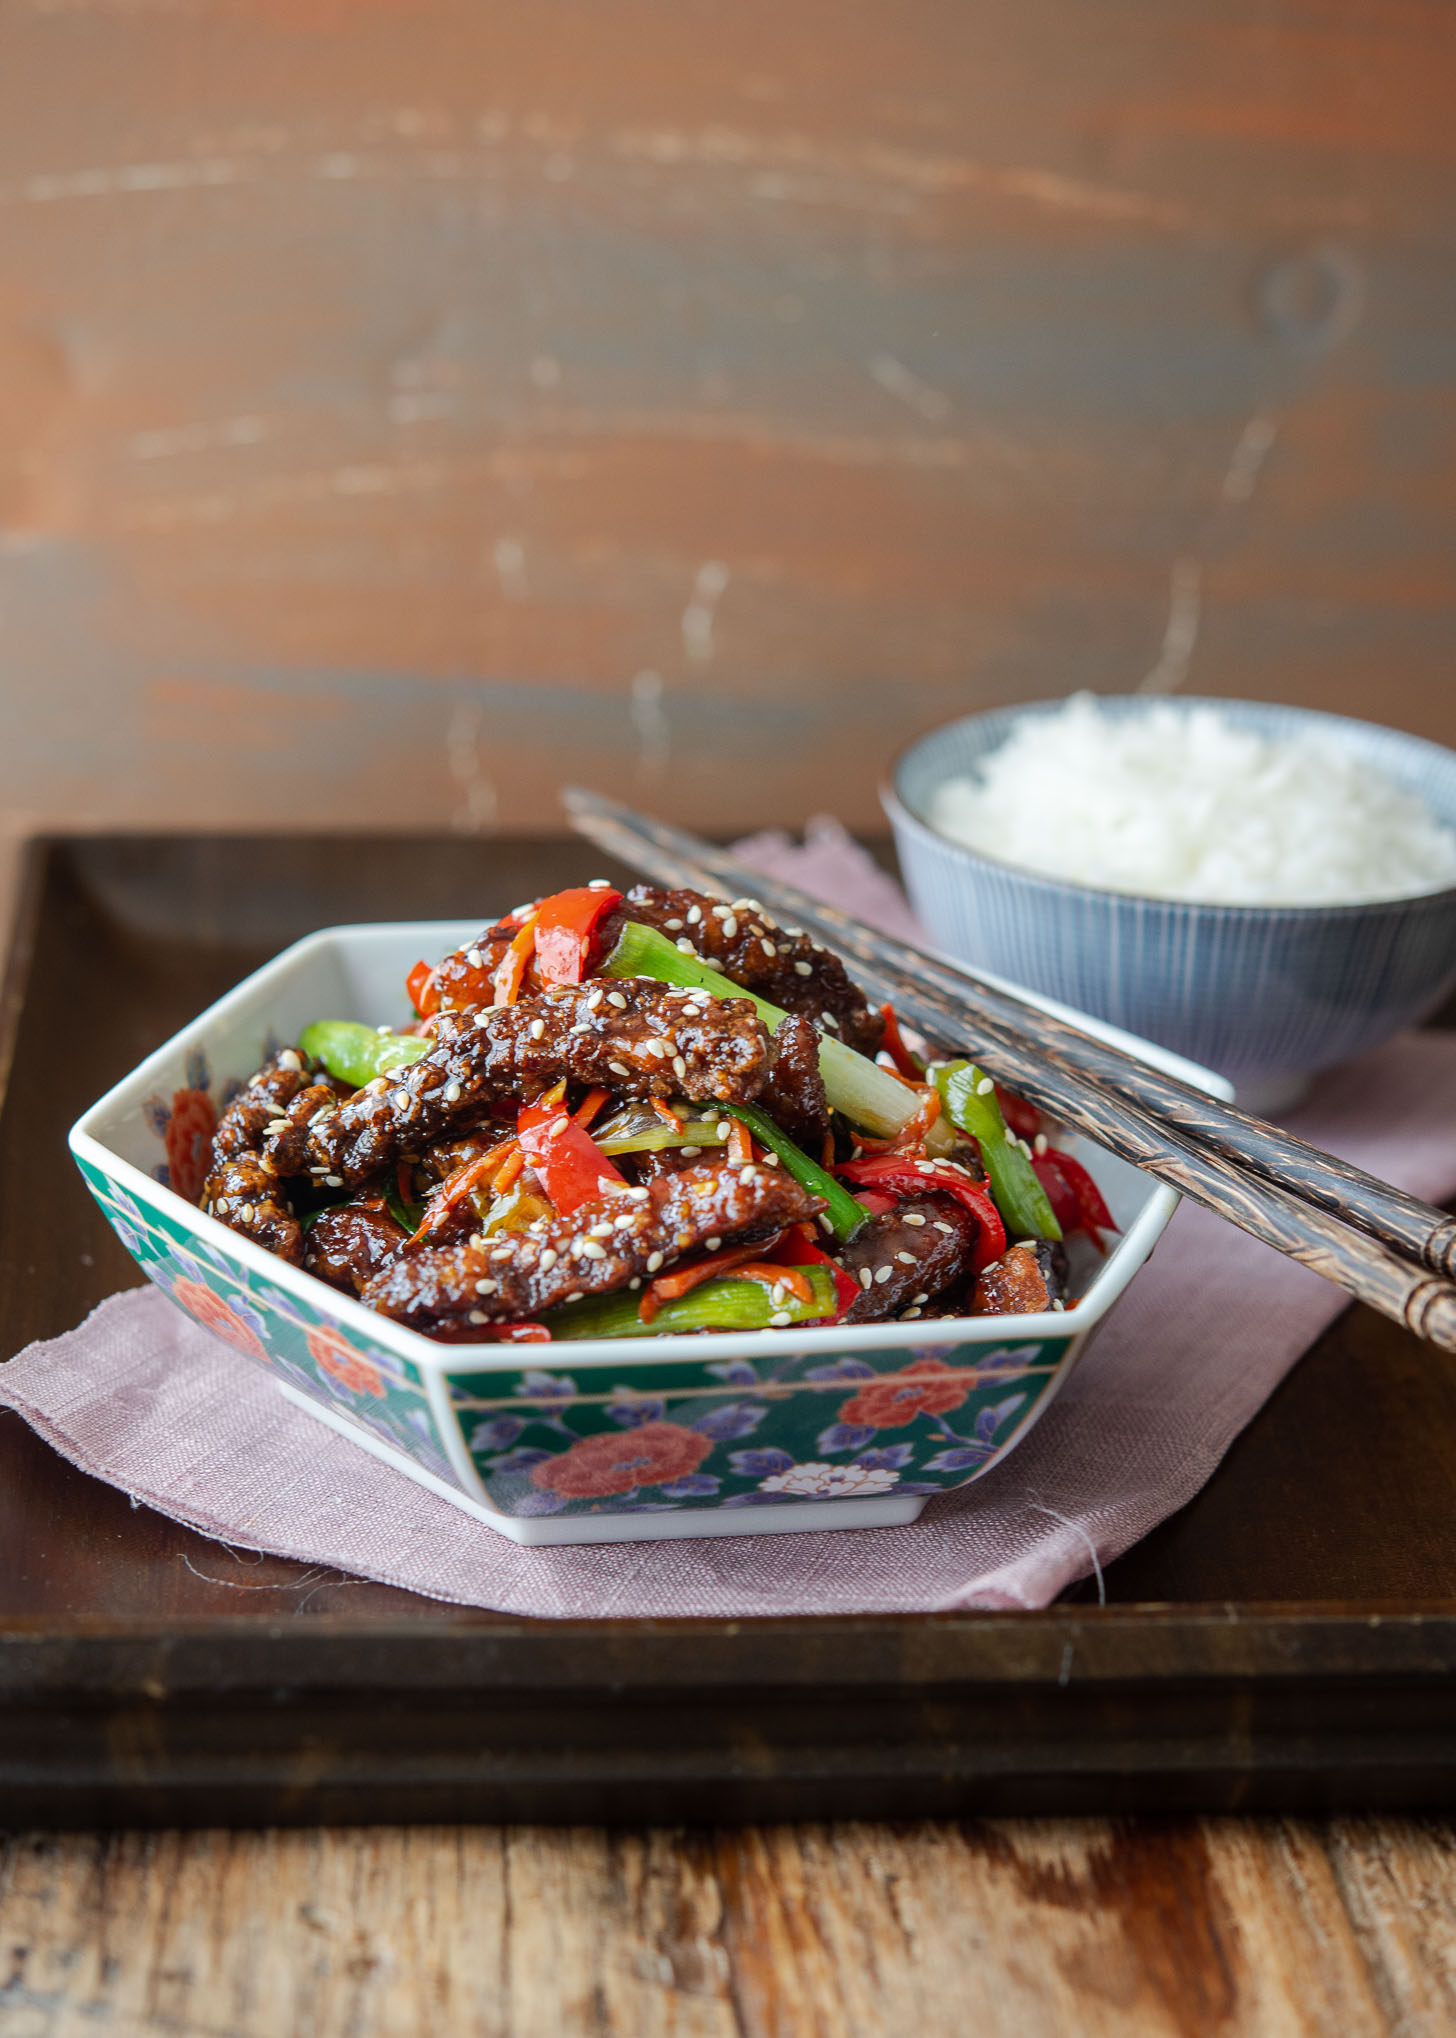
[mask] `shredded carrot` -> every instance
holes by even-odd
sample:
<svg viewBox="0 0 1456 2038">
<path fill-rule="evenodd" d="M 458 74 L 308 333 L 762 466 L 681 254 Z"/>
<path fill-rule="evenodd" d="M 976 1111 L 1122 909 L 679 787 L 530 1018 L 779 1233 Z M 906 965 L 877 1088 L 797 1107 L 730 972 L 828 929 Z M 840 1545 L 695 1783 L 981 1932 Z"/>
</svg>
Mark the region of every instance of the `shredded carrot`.
<svg viewBox="0 0 1456 2038">
<path fill-rule="evenodd" d="M 757 1258 L 777 1241 L 758 1241 L 712 1254 L 653 1281 L 649 1291 L 659 1303 L 679 1299 L 704 1281 L 726 1270 L 738 1267 Z"/>
<path fill-rule="evenodd" d="M 682 1121 L 666 1102 L 662 1099 L 654 1097 L 649 1100 L 653 1109 L 661 1119 L 675 1130 L 681 1130 Z"/>
<path fill-rule="evenodd" d="M 492 1172 L 516 1147 L 516 1139 L 512 1136 L 462 1166 L 444 1183 L 427 1204 L 419 1227 L 406 1243 L 405 1251 L 410 1249 L 431 1232 L 446 1214 L 474 1187 L 489 1178 Z"/>
<path fill-rule="evenodd" d="M 746 1164 L 753 1160 L 753 1142 L 748 1127 L 739 1119 L 730 1117 L 727 1147 L 727 1157 L 733 1164 Z"/>
<path fill-rule="evenodd" d="M 762 1282 L 770 1287 L 781 1286 L 791 1290 L 805 1306 L 813 1306 L 816 1300 L 812 1285 L 805 1272 L 799 1267 L 756 1261 L 741 1263 L 735 1270 L 737 1278 L 746 1278 Z"/>
<path fill-rule="evenodd" d="M 577 1123 L 584 1128 L 588 1127 L 608 1098 L 610 1092 L 597 1086 L 589 1092 L 573 1115 Z"/>
<path fill-rule="evenodd" d="M 904 1078 L 898 1078 L 917 1093 L 918 1101 L 914 1116 L 891 1138 L 880 1139 L 856 1130 L 856 1147 L 866 1154 L 881 1155 L 922 1155 L 926 1136 L 941 1114 L 941 1100 L 938 1092 L 933 1085 L 906 1082 Z"/>
<path fill-rule="evenodd" d="M 494 1177 L 492 1186 L 496 1194 L 502 1194 L 514 1184 L 523 1171 L 525 1164 L 525 1154 L 517 1143 Z"/>
<path fill-rule="evenodd" d="M 826 1131 L 823 1140 L 821 1154 L 821 1164 L 827 1169 L 832 1169 L 835 1164 L 835 1145 L 832 1132 Z"/>
<path fill-rule="evenodd" d="M 535 945 L 534 920 L 521 928 L 513 938 L 495 973 L 493 981 L 493 1004 L 498 1007 L 513 1004 L 519 995 L 522 982 Z"/>
<path fill-rule="evenodd" d="M 413 1164 L 400 1159 L 396 1168 L 396 1179 L 400 1202 L 407 1207 L 413 1200 Z"/>
<path fill-rule="evenodd" d="M 644 1324 L 650 1324 L 655 1318 L 659 1311 L 660 1304 L 651 1287 L 643 1290 L 639 1299 L 638 1310 L 639 1320 Z"/>
</svg>

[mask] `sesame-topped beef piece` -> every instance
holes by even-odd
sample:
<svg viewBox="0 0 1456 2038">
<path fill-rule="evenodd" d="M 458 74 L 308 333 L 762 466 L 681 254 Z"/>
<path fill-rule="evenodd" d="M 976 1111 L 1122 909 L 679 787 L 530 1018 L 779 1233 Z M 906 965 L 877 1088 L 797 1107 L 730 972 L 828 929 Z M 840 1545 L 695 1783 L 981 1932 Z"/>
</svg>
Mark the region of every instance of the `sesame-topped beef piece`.
<svg viewBox="0 0 1456 2038">
<path fill-rule="evenodd" d="M 1065 1295 L 1067 1259 L 1063 1245 L 1039 1239 L 1013 1244 L 1001 1257 L 983 1268 L 975 1283 L 970 1313 L 978 1315 L 1044 1312 Z"/>
<path fill-rule="evenodd" d="M 666 890 L 638 884 L 602 923 L 602 953 L 609 952 L 624 922 L 634 920 L 651 925 L 680 944 L 687 942 L 702 958 L 737 983 L 790 1012 L 799 1013 L 866 1055 L 874 1056 L 883 1037 L 884 1021 L 853 983 L 840 959 L 799 932 L 777 926 L 761 908 L 743 898 L 729 904 L 688 889 Z"/>
<path fill-rule="evenodd" d="M 304 1262 L 308 1271 L 345 1292 L 357 1296 L 370 1278 L 399 1253 L 407 1235 L 390 1212 L 381 1194 L 372 1194 L 326 1210 L 319 1215 L 307 1233 Z"/>
<path fill-rule="evenodd" d="M 288 1204 L 271 1162 L 264 1156 L 243 1152 L 214 1166 L 204 1186 L 200 1207 L 235 1231 L 296 1266 L 302 1263 L 304 1255 L 301 1227 Z"/>
<path fill-rule="evenodd" d="M 303 1234 L 282 1190 L 275 1164 L 261 1153 L 271 1126 L 283 1122 L 296 1097 L 309 1086 L 311 1065 L 297 1049 L 289 1047 L 273 1057 L 227 1107 L 214 1134 L 211 1167 L 201 1192 L 200 1207 L 229 1227 L 293 1264 L 303 1263 Z"/>
<path fill-rule="evenodd" d="M 630 1097 L 681 1095 L 696 1101 L 751 1102 L 763 1087 L 769 1068 L 768 1036 L 750 1001 L 701 999 L 645 979 L 565 987 L 506 1006 L 440 1016 L 436 1047 L 411 1067 L 374 1080 L 346 1103 L 310 1119 L 302 1152 L 298 1149 L 291 1120 L 281 1120 L 279 1173 L 309 1173 L 333 1186 L 355 1186 L 406 1153 L 418 1153 L 440 1137 L 455 1137 L 479 1123 L 500 1096 L 537 1096 L 563 1077 Z"/>
<path fill-rule="evenodd" d="M 781 1170 L 700 1164 L 582 1205 L 569 1218 L 557 1216 L 487 1242 L 420 1252 L 393 1260 L 365 1286 L 361 1297 L 368 1306 L 415 1327 L 531 1318 L 564 1302 L 611 1292 L 654 1274 L 684 1253 L 734 1239 L 769 1237 L 792 1223 L 812 1217 L 823 1206 Z"/>
<path fill-rule="evenodd" d="M 779 1024 L 772 1037 L 773 1065 L 760 1103 L 795 1140 L 816 1155 L 830 1126 L 830 1109 L 819 1065 L 818 1033 L 812 1024 L 799 1013 L 789 1013 Z"/>
<path fill-rule="evenodd" d="M 917 1310 L 968 1276 L 980 1227 L 971 1215 L 956 1199 L 931 1194 L 901 1202 L 896 1208 L 867 1220 L 854 1234 L 842 1253 L 843 1268 L 860 1283 L 862 1292 L 845 1316 L 846 1323 L 880 1321 L 899 1314 L 902 1309 Z"/>
</svg>

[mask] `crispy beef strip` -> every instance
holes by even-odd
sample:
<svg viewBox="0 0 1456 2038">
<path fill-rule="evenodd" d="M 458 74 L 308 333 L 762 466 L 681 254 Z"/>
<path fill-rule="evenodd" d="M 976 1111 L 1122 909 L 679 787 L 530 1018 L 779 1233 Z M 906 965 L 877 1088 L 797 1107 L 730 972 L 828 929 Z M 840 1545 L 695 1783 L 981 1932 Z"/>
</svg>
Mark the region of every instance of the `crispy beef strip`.
<svg viewBox="0 0 1456 2038">
<path fill-rule="evenodd" d="M 792 1138 L 816 1155 L 830 1126 L 830 1110 L 819 1066 L 817 1030 L 803 1015 L 790 1012 L 772 1034 L 773 1064 L 760 1102 Z"/>
<path fill-rule="evenodd" d="M 746 988 L 838 1035 L 848 1045 L 872 1057 L 883 1039 L 883 1019 L 853 983 L 839 957 L 813 943 L 803 932 L 777 926 L 764 911 L 743 898 L 729 904 L 695 891 L 637 885 L 626 894 L 622 905 L 602 920 L 602 953 L 609 952 L 624 921 L 635 920 L 652 925 L 676 941 L 688 940 L 703 959 Z"/>
<path fill-rule="evenodd" d="M 849 1323 L 880 1321 L 897 1315 L 906 1307 L 920 1308 L 968 1276 L 979 1231 L 975 1218 L 953 1198 L 928 1194 L 901 1202 L 895 1209 L 868 1219 L 853 1235 L 840 1257 L 845 1270 L 860 1283 L 862 1291 L 843 1319 Z"/>
<path fill-rule="evenodd" d="M 1001 1257 L 984 1267 L 976 1280 L 969 1313 L 977 1315 L 1036 1313 L 1049 1309 L 1054 1301 L 1065 1298 L 1067 1269 L 1066 1248 L 1057 1242 L 1039 1240 L 1014 1243 Z"/>
<path fill-rule="evenodd" d="M 476 1125 L 499 1097 L 539 1094 L 563 1077 L 634 1097 L 677 1094 L 696 1100 L 752 1101 L 763 1087 L 769 1068 L 768 1035 L 749 1000 L 698 1000 L 643 978 L 566 987 L 507 1006 L 441 1016 L 435 1048 L 413 1066 L 374 1080 L 346 1103 L 309 1119 L 301 1149 L 288 1118 L 266 1140 L 281 1147 L 278 1172 L 307 1172 L 331 1185 L 355 1186 L 405 1154 L 418 1155 L 440 1137 L 454 1137 Z"/>
<path fill-rule="evenodd" d="M 306 1236 L 304 1266 L 323 1281 L 350 1294 L 358 1295 L 372 1275 L 396 1256 L 408 1235 L 392 1216 L 382 1196 L 374 1194 L 326 1210 L 316 1219 Z"/>
<path fill-rule="evenodd" d="M 200 1207 L 231 1228 L 296 1266 L 303 1261 L 303 1235 L 281 1186 L 275 1164 L 263 1152 L 270 1126 L 283 1121 L 295 1100 L 309 1089 L 312 1065 L 296 1048 L 287 1048 L 271 1059 L 227 1107 L 213 1137 L 212 1164 L 200 1196 Z"/>
<path fill-rule="evenodd" d="M 688 1251 L 720 1241 L 771 1236 L 791 1223 L 812 1217 L 823 1206 L 780 1170 L 700 1164 L 583 1205 L 570 1218 L 552 1217 L 521 1232 L 498 1235 L 487 1244 L 458 1246 L 404 1256 L 389 1264 L 367 1284 L 361 1296 L 367 1306 L 416 1327 L 532 1318 L 568 1300 L 609 1293 L 653 1275 Z"/>
</svg>

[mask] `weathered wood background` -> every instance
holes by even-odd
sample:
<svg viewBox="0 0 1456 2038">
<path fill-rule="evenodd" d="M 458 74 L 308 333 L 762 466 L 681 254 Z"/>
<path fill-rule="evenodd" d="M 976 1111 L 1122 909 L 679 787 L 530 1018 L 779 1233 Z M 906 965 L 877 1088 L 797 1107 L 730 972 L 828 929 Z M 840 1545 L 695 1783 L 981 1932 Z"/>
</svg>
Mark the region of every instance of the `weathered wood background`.
<svg viewBox="0 0 1456 2038">
<path fill-rule="evenodd" d="M 711 823 L 794 819 L 825 803 L 865 823 L 884 761 L 905 738 L 971 704 L 1152 682 L 1321 703 L 1456 739 L 1456 201 L 1456 10 L 1436 0 L 629 0 L 0 0 L 0 804 L 8 821 L 537 823 L 566 771 Z"/>
</svg>

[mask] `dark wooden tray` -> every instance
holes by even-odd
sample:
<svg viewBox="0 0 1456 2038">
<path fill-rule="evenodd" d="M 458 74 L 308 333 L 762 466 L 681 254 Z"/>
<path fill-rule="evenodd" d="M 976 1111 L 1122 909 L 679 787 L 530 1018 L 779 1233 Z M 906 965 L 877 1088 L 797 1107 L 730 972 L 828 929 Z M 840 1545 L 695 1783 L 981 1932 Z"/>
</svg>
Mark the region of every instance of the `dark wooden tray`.
<svg viewBox="0 0 1456 2038">
<path fill-rule="evenodd" d="M 1195 1502 L 1107 1572 L 1105 1609 L 1086 1586 L 1044 1613 L 748 1622 L 530 1622 L 440 1604 L 271 1559 L 245 1562 L 72 1470 L 11 1415 L 0 1416 L 0 1820 L 9 1825 L 193 1824 L 504 1819 L 668 1821 L 1133 1809 L 1452 1805 L 1456 1800 L 1456 1364 L 1366 1311 L 1351 1310 L 1308 1355 Z M 66 1127 L 87 1103 L 214 996 L 292 938 L 334 920 L 485 913 L 580 872 L 579 850 L 566 840 L 104 838 L 34 844 L 0 1013 L 0 1071 L 12 1060 L 0 1123 L 0 1352 L 65 1328 L 137 1272 L 91 1204 L 63 1146 Z"/>
</svg>

